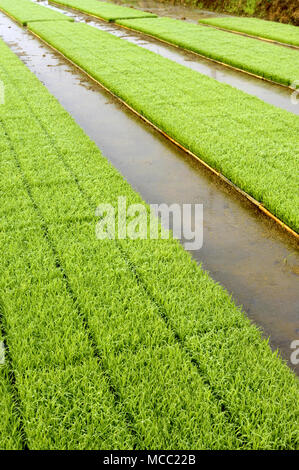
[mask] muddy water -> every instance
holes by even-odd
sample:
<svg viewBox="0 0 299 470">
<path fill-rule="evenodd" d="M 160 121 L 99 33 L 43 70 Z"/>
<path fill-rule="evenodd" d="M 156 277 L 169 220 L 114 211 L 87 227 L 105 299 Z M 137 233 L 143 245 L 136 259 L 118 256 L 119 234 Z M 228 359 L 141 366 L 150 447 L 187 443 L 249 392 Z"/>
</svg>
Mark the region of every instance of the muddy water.
<svg viewBox="0 0 299 470">
<path fill-rule="evenodd" d="M 85 15 L 70 9 L 48 5 L 46 1 L 41 1 L 40 3 L 52 9 L 62 12 L 78 21 L 85 22 L 92 26 L 105 31 L 165 57 L 210 77 L 220 82 L 226 83 L 247 93 L 256 96 L 267 103 L 272 104 L 295 114 L 299 114 L 299 99 L 297 104 L 292 103 L 291 97 L 292 91 L 286 88 L 276 85 L 271 84 L 262 80 L 228 68 L 219 64 L 214 63 L 206 59 L 196 56 L 190 52 L 186 52 L 175 47 L 164 44 L 141 33 L 129 31 L 117 25 L 94 19 Z"/>
<path fill-rule="evenodd" d="M 247 201 L 243 200 L 194 161 L 130 112 L 109 95 L 25 30 L 0 13 L 0 35 L 11 48 L 38 77 L 85 131 L 97 144 L 104 154 L 148 203 L 200 203 L 204 205 L 204 244 L 201 250 L 190 253 L 219 282 L 232 293 L 237 304 L 242 304 L 249 317 L 262 327 L 266 336 L 271 335 L 271 344 L 273 348 L 279 347 L 285 359 L 290 358 L 290 343 L 295 339 L 299 339 L 299 298 L 298 294 L 299 264 L 298 246 L 280 229 L 250 205 Z"/>
</svg>

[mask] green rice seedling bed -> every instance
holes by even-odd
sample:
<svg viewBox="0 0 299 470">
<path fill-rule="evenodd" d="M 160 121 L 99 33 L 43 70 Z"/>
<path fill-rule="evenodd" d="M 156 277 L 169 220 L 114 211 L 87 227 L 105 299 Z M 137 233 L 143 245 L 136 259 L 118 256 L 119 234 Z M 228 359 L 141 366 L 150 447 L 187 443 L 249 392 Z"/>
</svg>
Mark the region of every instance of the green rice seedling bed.
<svg viewBox="0 0 299 470">
<path fill-rule="evenodd" d="M 298 78 L 299 64 L 299 52 L 295 50 L 278 47 L 272 44 L 257 41 L 254 39 L 219 30 L 177 20 L 170 18 L 163 17 L 152 20 L 147 19 L 127 20 L 117 20 L 117 23 L 128 28 L 142 32 L 175 45 L 194 52 L 206 57 L 234 67 L 278 83 L 289 86 Z"/>
<path fill-rule="evenodd" d="M 72 21 L 74 20 L 56 11 L 50 9 L 42 5 L 40 5 L 29 0 L 0 0 L 0 10 L 7 14 L 18 22 L 25 26 L 26 26 L 28 22 L 41 21 L 57 21 L 61 20 L 68 21 Z"/>
<path fill-rule="evenodd" d="M 71 7 L 80 11 L 88 13 L 108 21 L 113 21 L 125 27 L 145 33 L 162 40 L 220 62 L 277 83 L 288 86 L 292 85 L 298 78 L 299 57 L 297 51 L 281 49 L 270 44 L 258 42 L 254 39 L 236 36 L 232 33 L 215 29 L 207 29 L 206 27 L 170 18 L 153 18 L 154 15 L 140 15 L 127 19 L 126 14 L 127 8 L 116 6 L 96 0 L 57 0 L 55 3 Z M 118 13 L 114 16 L 106 15 L 102 12 L 107 8 L 107 13 L 116 8 Z M 260 20 L 256 20 L 263 23 L 271 23 Z M 120 15 L 123 9 L 123 16 Z"/>
<path fill-rule="evenodd" d="M 5 105 L 0 106 L 0 144 L 1 148 L 0 195 L 1 201 L 0 244 L 3 257 L 0 273 L 1 322 L 9 349 L 10 361 L 16 377 L 16 388 L 20 402 L 18 409 L 24 428 L 23 442 L 33 449 L 105 448 L 110 449 L 252 449 L 297 448 L 299 443 L 297 418 L 299 393 L 298 380 L 261 337 L 261 333 L 234 304 L 228 294 L 199 267 L 175 240 L 97 240 L 95 234 L 95 209 L 101 202 L 116 205 L 118 196 L 127 196 L 127 204 L 144 202 L 101 154 L 98 149 L 35 77 L 7 47 L 0 41 L 1 62 L 0 79 L 5 83 L 6 95 Z M 1 435 L 0 447 L 19 446 L 18 433 L 13 443 L 9 443 L 9 434 L 16 426 L 9 399 L 13 402 L 8 383 L 4 411 L 7 427 Z"/>
<path fill-rule="evenodd" d="M 72 24 L 68 23 L 56 24 L 50 22 L 28 25 L 32 31 L 84 70 L 139 113 L 188 150 L 199 157 L 261 203 L 277 217 L 297 232 L 299 231 L 299 203 L 297 170 L 298 166 L 298 133 L 299 117 L 295 115 L 279 109 L 243 92 L 221 83 L 112 35 L 81 23 Z"/>
<path fill-rule="evenodd" d="M 2 206 L 6 208 L 5 229 L 1 234 L 1 251 L 5 252 L 4 267 L 0 281 L 5 325 L 12 363 L 16 373 L 26 437 L 30 448 L 120 448 L 184 448 L 226 448 L 239 446 L 234 423 L 229 422 L 216 399 L 188 355 L 177 342 L 174 334 L 162 319 L 157 307 L 137 280 L 115 241 L 99 242 L 95 235 L 95 207 L 84 194 L 83 182 L 91 190 L 98 178 L 93 173 L 81 175 L 78 180 L 66 159 L 82 160 L 76 171 L 92 156 L 97 160 L 103 192 L 97 194 L 97 203 L 114 200 L 114 190 L 121 190 L 135 201 L 140 199 L 102 157 L 97 149 L 30 72 L 22 65 L 5 63 L 1 75 L 7 89 L 7 104 L 0 110 L 1 144 L 5 151 L 2 174 L 4 189 Z M 134 429 L 134 439 L 130 439 L 130 432 L 122 433 L 122 421 L 99 372 L 101 363 L 118 395 L 119 407 L 126 406 L 126 414 L 132 417 L 127 427 Z M 94 359 L 90 339 L 84 330 L 82 317 L 93 340 L 100 364 Z M 63 273 L 68 278 L 67 286 L 63 280 Z M 13 228 L 8 222 L 14 219 Z"/>
<path fill-rule="evenodd" d="M 104 19 L 104 20 L 112 22 L 120 18 L 142 18 L 149 17 L 153 18 L 157 16 L 157 15 L 132 8 L 125 7 L 111 3 L 95 0 L 84 0 L 83 2 L 80 0 L 54 0 L 49 2 L 51 3 L 72 8 L 77 9 L 85 13 Z"/>
<path fill-rule="evenodd" d="M 20 420 L 17 411 L 16 403 L 13 399 L 13 389 L 9 375 L 9 369 L 6 362 L 6 365 L 4 361 L 5 359 L 4 351 L 2 348 L 4 338 L 2 334 L 0 334 L 0 407 L 0 420 L 1 424 L 0 431 L 0 450 L 21 450 L 23 445 L 22 440 L 22 433 L 20 427 Z M 3 359 L 1 356 L 3 354 Z"/>
<path fill-rule="evenodd" d="M 1 43 L 1 77 L 5 82 L 7 94 L 7 110 L 0 106 L 0 143 L 1 149 L 0 172 L 0 191 L 1 211 L 0 234 L 1 266 L 0 272 L 1 324 L 9 350 L 6 355 L 5 370 L 0 367 L 1 401 L 1 414 L 0 449 L 22 448 L 26 445 L 31 449 L 79 449 L 132 448 L 134 442 L 121 404 L 117 404 L 109 383 L 96 357 L 84 323 L 64 278 L 63 273 L 57 264 L 57 256 L 45 231 L 45 226 L 34 204 L 26 178 L 20 166 L 21 157 L 14 149 L 14 144 L 11 140 L 11 122 L 14 121 L 19 128 L 18 144 L 23 158 L 37 160 L 41 154 L 48 158 L 48 171 L 51 164 L 50 145 L 39 147 L 41 142 L 37 140 L 35 150 L 29 154 L 24 140 L 34 137 L 30 128 L 31 115 L 24 109 L 22 101 L 13 96 L 20 80 L 27 82 L 27 97 L 32 92 L 37 107 L 38 100 L 45 105 L 47 96 L 46 90 L 35 86 L 35 78 L 30 76 L 24 66 L 11 59 Z M 62 188 L 61 175 L 49 179 L 44 180 L 36 174 L 35 182 L 48 198 L 46 188 L 55 185 Z M 11 109 L 15 107 L 24 118 L 18 118 Z M 49 115 L 54 119 L 59 117 L 59 105 L 56 112 Z M 16 383 L 10 384 L 12 370 Z M 31 183 L 34 177 L 33 172 L 28 177 Z M 26 118 L 28 133 L 24 124 Z M 4 62 L 5 74 L 2 66 Z"/>
<path fill-rule="evenodd" d="M 299 47 L 299 28 L 292 25 L 269 21 L 256 18 L 227 17 L 205 18 L 199 20 L 200 23 L 207 24 L 228 30 L 235 31 L 279 42 L 297 46 Z"/>
<path fill-rule="evenodd" d="M 92 348 L 78 314 L 63 282 L 61 269 L 67 275 L 71 289 L 89 328 L 99 355 L 121 399 L 129 409 L 138 438 L 130 443 L 131 447 L 155 448 L 216 447 L 237 446 L 233 423 L 228 423 L 220 405 L 214 398 L 187 354 L 179 346 L 152 302 L 127 265 L 115 242 L 99 243 L 95 236 L 95 208 L 82 193 L 72 171 L 63 160 L 69 152 L 76 159 L 94 154 L 98 160 L 103 188 L 114 177 L 133 198 L 135 194 L 109 166 L 94 146 L 25 67 L 5 64 L 6 73 L 1 75 L 7 88 L 7 104 L 0 112 L 2 130 L 1 145 L 6 149 L 3 164 L 3 207 L 7 207 L 6 226 L 1 238 L 1 247 L 6 257 L 0 283 L 3 299 L 5 327 L 13 365 L 16 371 L 26 435 L 30 448 L 95 448 L 127 448 L 128 437 L 124 434 L 120 442 L 121 422 L 113 429 L 113 406 L 106 407 L 105 386 L 102 382 L 99 366 L 92 357 Z M 68 138 L 63 137 L 56 142 L 56 127 L 72 132 Z M 85 183 L 92 186 L 94 174 L 84 176 Z M 55 413 L 50 414 L 55 400 L 60 404 Z M 62 264 L 57 268 L 51 247 Z M 8 222 L 9 217 L 15 221 L 12 228 Z M 218 430 L 215 434 L 212 430 L 215 425 Z"/>
</svg>

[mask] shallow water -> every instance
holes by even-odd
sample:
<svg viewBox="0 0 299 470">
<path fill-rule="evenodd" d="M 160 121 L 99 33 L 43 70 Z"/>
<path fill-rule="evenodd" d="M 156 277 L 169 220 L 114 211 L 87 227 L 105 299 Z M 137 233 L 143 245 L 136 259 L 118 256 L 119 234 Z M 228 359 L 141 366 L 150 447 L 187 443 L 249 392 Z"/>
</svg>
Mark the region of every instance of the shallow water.
<svg viewBox="0 0 299 470">
<path fill-rule="evenodd" d="M 298 245 L 273 223 L 201 166 L 151 128 L 76 69 L 25 30 L 0 13 L 0 35 L 11 48 L 47 87 L 99 147 L 103 153 L 148 203 L 200 203 L 204 205 L 204 244 L 201 250 L 191 252 L 192 256 L 210 272 L 211 276 L 232 293 L 237 304 L 242 304 L 249 317 L 262 327 L 266 336 L 271 335 L 271 347 L 279 348 L 284 358 L 288 360 L 291 354 L 290 343 L 295 339 L 299 339 L 299 299 L 298 295 L 299 263 Z M 292 366 L 299 374 L 299 367 Z"/>
</svg>

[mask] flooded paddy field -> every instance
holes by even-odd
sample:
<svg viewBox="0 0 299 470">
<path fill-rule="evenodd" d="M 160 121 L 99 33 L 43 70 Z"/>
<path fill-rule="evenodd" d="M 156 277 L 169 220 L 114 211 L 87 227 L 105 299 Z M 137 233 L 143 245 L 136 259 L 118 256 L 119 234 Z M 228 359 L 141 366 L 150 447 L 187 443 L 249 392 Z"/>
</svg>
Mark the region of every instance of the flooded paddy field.
<svg viewBox="0 0 299 470">
<path fill-rule="evenodd" d="M 25 30 L 1 14 L 0 19 L 1 37 L 45 85 L 84 130 L 96 143 L 103 153 L 148 203 L 202 203 L 204 207 L 204 244 L 202 249 L 191 254 L 218 281 L 232 294 L 237 303 L 243 305 L 245 311 L 252 320 L 263 328 L 265 335 L 269 336 L 273 348 L 278 347 L 287 361 L 290 356 L 290 344 L 298 335 L 298 274 L 299 258 L 297 246 L 285 233 L 260 214 L 247 202 L 243 200 L 181 151 L 136 117 L 109 95 Z M 231 81 L 231 85 L 247 88 L 262 99 L 292 112 L 298 113 L 296 106 L 292 105 L 287 90 L 226 71 L 220 71 L 221 67 L 215 66 L 214 75 Z M 90 23 L 147 47 L 152 47 L 156 53 L 175 54 L 175 58 L 185 65 L 189 63 L 199 67 L 197 59 L 188 60 L 185 53 L 177 51 L 168 52 L 173 48 L 162 46 L 154 41 L 148 41 L 138 35 L 127 33 L 116 27 L 96 21 Z M 212 73 L 209 63 L 206 68 Z"/>
</svg>

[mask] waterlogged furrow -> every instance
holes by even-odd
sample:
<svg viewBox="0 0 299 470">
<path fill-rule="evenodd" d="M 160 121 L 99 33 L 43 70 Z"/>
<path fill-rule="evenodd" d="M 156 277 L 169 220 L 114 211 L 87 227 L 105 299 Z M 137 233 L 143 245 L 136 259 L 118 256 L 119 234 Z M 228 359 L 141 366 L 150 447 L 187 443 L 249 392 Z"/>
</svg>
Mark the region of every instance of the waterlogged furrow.
<svg viewBox="0 0 299 470">
<path fill-rule="evenodd" d="M 57 21 L 61 20 L 68 21 L 72 21 L 74 20 L 58 12 L 45 7 L 45 6 L 34 3 L 30 0 L 0 0 L 0 9 L 9 15 L 24 26 L 30 21 Z"/>
<path fill-rule="evenodd" d="M 133 18 L 156 17 L 157 15 L 132 8 L 125 7 L 111 3 L 95 0 L 52 0 L 54 1 L 49 3 L 54 3 L 60 5 L 69 7 L 80 10 L 103 19 L 107 21 L 114 21 L 120 18 Z"/>
<path fill-rule="evenodd" d="M 153 20 L 147 19 L 125 20 L 118 20 L 117 23 L 135 30 L 140 31 L 202 55 L 254 74 L 285 85 L 290 85 L 298 79 L 299 67 L 299 55 L 298 51 L 275 46 L 275 45 L 258 41 L 254 39 L 241 36 L 231 33 L 169 18 L 164 17 Z"/>
<path fill-rule="evenodd" d="M 235 435 L 235 427 L 192 362 L 162 318 L 158 309 L 138 282 L 125 260 L 117 241 L 110 240 L 99 242 L 95 235 L 95 206 L 84 196 L 83 183 L 92 188 L 96 174 L 76 175 L 64 161 L 67 155 L 84 165 L 85 160 L 93 157 L 98 160 L 97 172 L 104 187 L 114 180 L 110 193 L 120 186 L 136 200 L 140 199 L 101 156 L 96 148 L 25 67 L 9 66 L 8 107 L 4 107 L 5 133 L 15 155 L 37 213 L 42 215 L 43 227 L 62 267 L 81 312 L 86 319 L 101 361 L 130 416 L 138 438 L 135 445 L 139 448 L 163 449 L 180 448 L 236 448 L 242 445 Z M 63 389 L 73 375 L 75 383 L 80 384 L 78 395 L 83 386 L 82 396 L 93 387 L 91 378 L 80 377 L 81 367 L 77 374 L 75 365 L 80 362 L 93 374 L 92 363 L 88 364 L 88 344 L 81 337 L 80 316 L 75 323 L 72 313 L 72 301 L 69 310 L 67 299 L 57 298 L 57 292 L 61 292 L 59 270 L 50 271 L 49 251 L 39 238 L 34 252 L 31 243 L 21 258 L 20 251 L 25 245 L 19 238 L 10 242 L 17 247 L 13 252 L 22 265 L 12 282 L 19 286 L 11 294 L 5 290 L 7 325 L 14 363 L 18 371 L 25 369 L 23 374 L 16 374 L 26 422 L 30 418 L 30 410 L 38 416 L 37 423 L 26 432 L 33 443 L 42 430 L 51 406 L 39 408 L 39 403 L 29 401 L 31 381 L 46 404 L 57 388 L 50 383 L 68 358 L 68 367 L 57 386 L 58 402 L 65 406 L 65 400 L 73 406 L 71 414 L 66 416 L 59 429 L 50 419 L 50 437 L 62 434 L 60 447 L 70 446 L 71 438 L 80 427 L 80 420 L 92 420 L 95 411 L 90 397 L 84 398 L 83 411 L 64 395 Z M 38 228 L 31 228 L 20 233 L 27 243 L 39 235 Z M 58 139 L 59 151 L 54 142 L 57 129 L 66 131 L 69 138 Z M 111 423 L 105 427 L 106 433 L 116 440 L 112 414 Z M 3 290 L 17 261 L 8 265 Z M 44 304 L 44 308 L 34 317 L 31 306 Z M 44 115 L 49 123 L 42 121 L 43 107 L 48 101 L 49 113 Z M 18 347 L 21 331 L 25 332 L 26 344 Z M 12 116 L 17 103 L 21 111 L 19 119 Z M 47 363 L 56 364 L 56 369 L 45 372 Z M 46 447 L 58 446 L 57 442 L 50 441 Z M 93 445 L 86 441 L 79 444 L 89 448 Z M 52 316 L 58 331 L 53 334 Z M 21 320 L 13 312 L 22 310 Z M 94 398 L 103 403 L 98 391 Z M 30 96 L 25 92 L 30 82 Z M 48 331 L 48 335 L 40 337 L 41 332 Z M 118 444 L 112 441 L 110 445 L 113 449 Z M 12 294 L 18 299 L 13 305 Z M 43 276 L 47 282 L 45 287 L 42 282 Z M 105 200 L 99 195 L 98 203 Z M 71 418 L 75 425 L 70 428 Z M 29 277 L 28 269 L 34 273 Z M 21 297 L 24 290 L 27 297 Z"/>
<path fill-rule="evenodd" d="M 236 31 L 263 38 L 269 39 L 283 43 L 299 46 L 299 28 L 292 25 L 269 21 L 262 20 L 257 18 L 248 18 L 230 17 L 207 18 L 201 19 L 198 22 L 208 24 L 225 29 Z"/>
<path fill-rule="evenodd" d="M 298 164 L 298 142 L 297 137 L 299 122 L 298 116 L 276 108 L 229 86 L 222 84 L 173 62 L 109 34 L 84 24 L 58 23 L 50 23 L 29 24 L 30 29 L 56 48 L 166 133 L 221 172 L 238 186 L 261 202 L 275 215 L 289 225 L 295 230 L 299 232 L 299 218 L 298 207 L 299 203 L 297 170 Z"/>
</svg>

